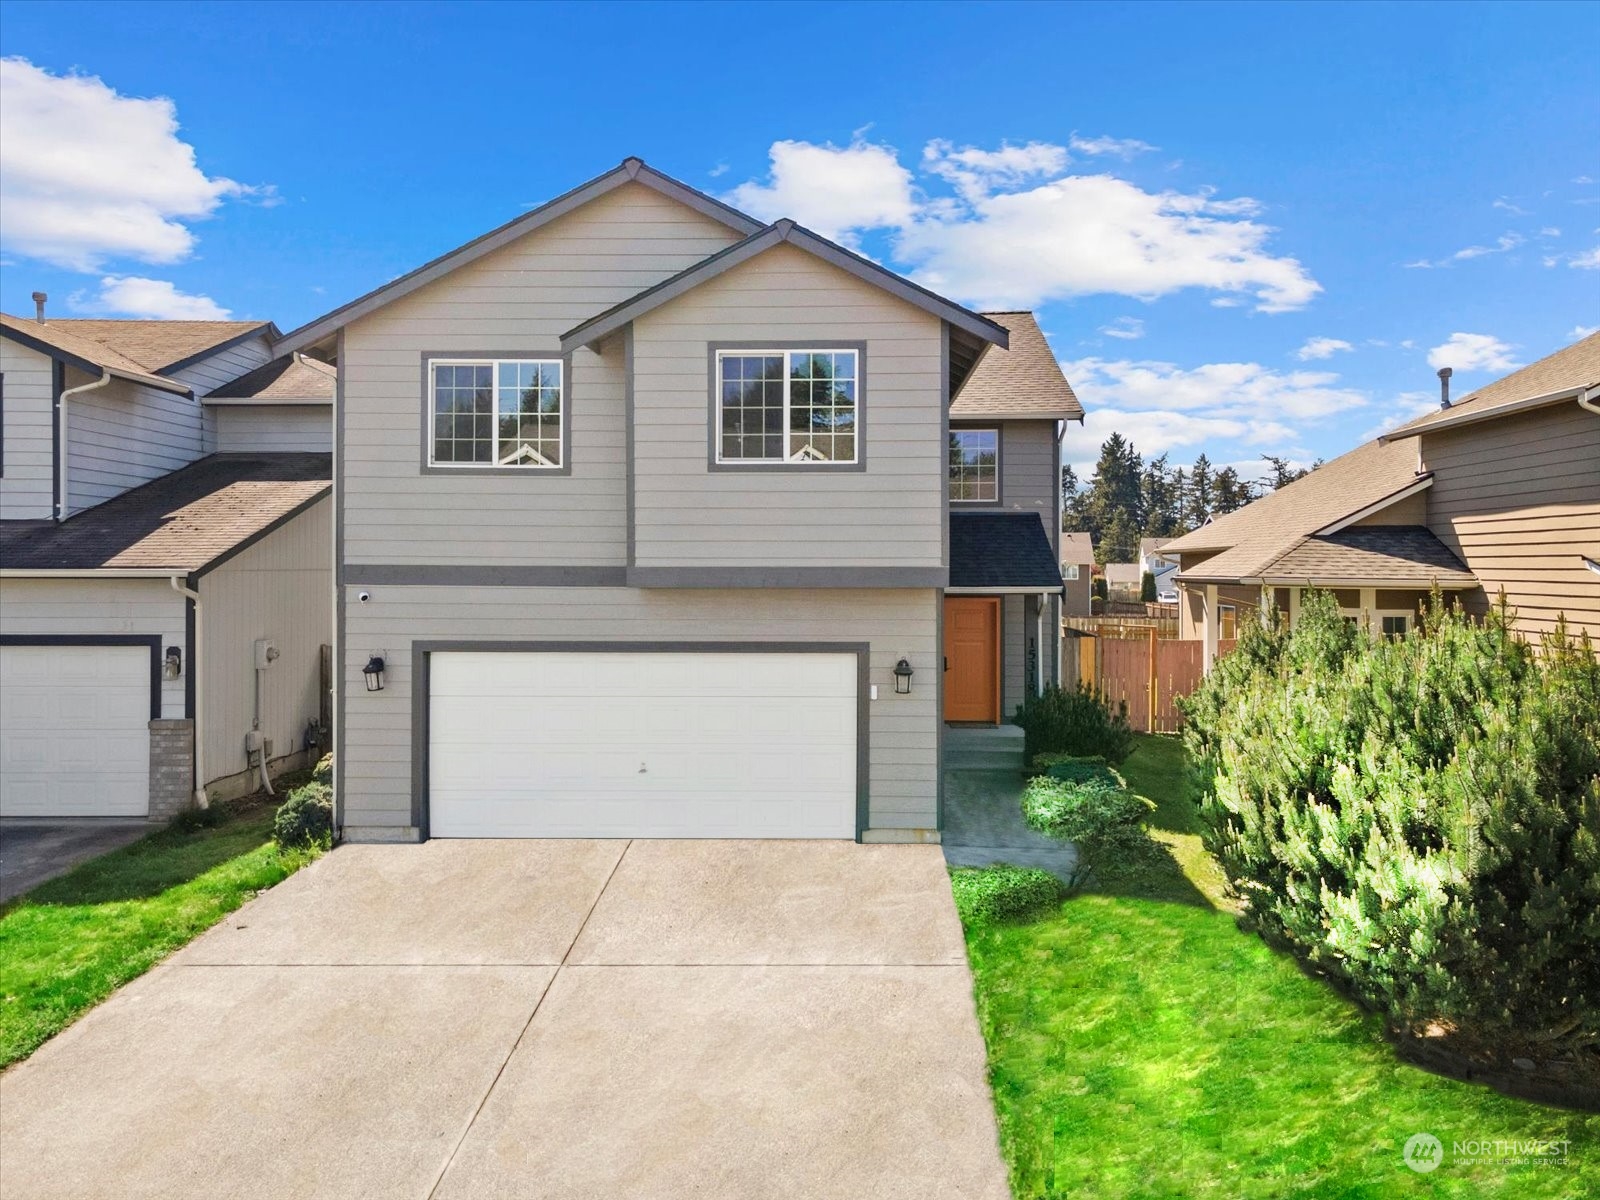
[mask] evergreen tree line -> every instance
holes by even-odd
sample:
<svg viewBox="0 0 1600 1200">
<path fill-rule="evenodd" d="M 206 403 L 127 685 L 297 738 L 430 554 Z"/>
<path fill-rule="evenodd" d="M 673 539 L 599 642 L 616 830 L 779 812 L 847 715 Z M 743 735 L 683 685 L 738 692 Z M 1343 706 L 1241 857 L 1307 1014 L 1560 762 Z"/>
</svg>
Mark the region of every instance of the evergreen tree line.
<svg viewBox="0 0 1600 1200">
<path fill-rule="evenodd" d="M 1129 440 L 1114 432 L 1102 445 L 1092 480 L 1081 486 L 1071 465 L 1061 467 L 1064 530 L 1088 531 L 1094 538 L 1097 563 L 1134 561 L 1141 537 L 1173 537 L 1198 527 L 1209 518 L 1231 512 L 1269 492 L 1308 474 L 1307 468 L 1295 468 L 1286 458 L 1264 455 L 1270 471 L 1262 478 L 1247 481 L 1232 467 L 1215 469 L 1203 452 L 1189 468 L 1169 464 L 1166 453 L 1146 461 Z"/>
</svg>

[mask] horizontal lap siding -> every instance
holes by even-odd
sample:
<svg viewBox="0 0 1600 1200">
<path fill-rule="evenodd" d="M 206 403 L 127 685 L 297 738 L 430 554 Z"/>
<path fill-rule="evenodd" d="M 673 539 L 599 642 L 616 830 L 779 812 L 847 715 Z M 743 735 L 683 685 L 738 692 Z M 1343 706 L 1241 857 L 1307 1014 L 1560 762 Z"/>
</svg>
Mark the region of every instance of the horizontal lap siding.
<svg viewBox="0 0 1600 1200">
<path fill-rule="evenodd" d="M 637 560 L 639 566 L 940 566 L 943 558 L 942 503 L 945 472 L 940 391 L 941 326 L 937 319 L 795 248 L 780 245 L 637 320 L 634 334 Z M 708 470 L 709 345 L 720 342 L 762 342 L 807 342 L 820 347 L 865 341 L 865 379 L 859 394 L 865 471 Z"/>
<path fill-rule="evenodd" d="M 330 453 L 332 441 L 332 405 L 280 405 L 242 406 L 218 406 L 212 409 L 216 428 L 216 449 L 220 452 L 297 452 Z"/>
<path fill-rule="evenodd" d="M 265 674 L 263 732 L 274 741 L 274 758 L 298 751 L 307 722 L 319 715 L 320 646 L 332 643 L 332 498 L 322 501 L 201 579 L 201 632 L 205 714 L 204 762 L 208 782 L 248 769 L 243 737 L 253 724 L 255 693 L 254 643 L 257 638 L 270 638 L 281 654 Z"/>
<path fill-rule="evenodd" d="M 3 440 L 0 485 L 0 520 L 49 519 L 53 514 L 53 363 L 48 357 L 7 339 L 0 339 L 0 371 L 3 375 Z"/>
<path fill-rule="evenodd" d="M 1054 421 L 1023 421 L 985 422 L 964 419 L 954 424 L 955 428 L 999 428 L 1001 433 L 1000 454 L 1001 493 L 999 503 L 952 502 L 952 511 L 1029 511 L 1039 513 L 1053 548 L 1059 546 L 1059 530 L 1055 529 L 1057 496 L 1060 484 L 1056 452 L 1056 427 Z"/>
<path fill-rule="evenodd" d="M 871 682 L 878 685 L 880 700 L 870 703 L 871 828 L 932 828 L 936 822 L 937 750 L 936 678 L 940 663 L 936 635 L 937 593 L 931 590 L 775 591 L 661 591 L 615 588 L 381 587 L 363 604 L 347 589 L 347 625 L 342 684 L 345 693 L 342 819 L 348 827 L 402 827 L 410 824 L 412 681 L 411 643 L 416 640 L 869 642 Z M 360 669 L 373 653 L 385 657 L 387 684 L 380 693 L 365 692 Z M 916 672 L 911 695 L 894 695 L 893 666 L 904 655 Z"/>
<path fill-rule="evenodd" d="M 67 398 L 68 484 L 71 511 L 76 512 L 111 499 L 123 492 L 188 465 L 207 453 L 203 411 L 195 399 L 115 378 L 108 386 Z M 69 368 L 66 381 L 69 388 L 92 382 L 94 377 Z"/>
<path fill-rule="evenodd" d="M 1563 611 L 1572 630 L 1584 628 L 1600 639 L 1600 578 L 1583 567 L 1579 554 L 1600 555 L 1600 417 L 1583 411 L 1574 403 L 1562 403 L 1519 416 L 1424 436 L 1422 448 L 1425 466 L 1435 474 L 1428 496 L 1429 527 L 1467 564 L 1484 589 L 1476 599 L 1479 608 L 1494 602 L 1502 590 L 1518 617 L 1518 628 L 1531 638 L 1551 629 Z"/>
<path fill-rule="evenodd" d="M 229 382 L 271 361 L 271 355 L 264 337 L 253 337 L 171 373 L 173 379 L 192 388 L 196 395 L 203 396 Z"/>
<path fill-rule="evenodd" d="M 185 645 L 185 602 L 165 580 L 0 579 L 0 634 L 69 636 L 119 634 L 162 637 L 162 650 Z M 162 682 L 162 717 L 181 720 L 185 715 L 185 682 L 183 677 Z"/>
<path fill-rule="evenodd" d="M 621 565 L 626 561 L 625 382 L 620 344 L 575 352 L 564 399 L 571 428 L 570 475 L 539 472 L 422 474 L 422 352 L 506 351 L 555 356 L 562 332 L 737 240 L 733 231 L 638 184 L 619 189 L 351 325 L 345 333 L 343 482 L 346 561 L 356 563 L 542 565 Z"/>
</svg>

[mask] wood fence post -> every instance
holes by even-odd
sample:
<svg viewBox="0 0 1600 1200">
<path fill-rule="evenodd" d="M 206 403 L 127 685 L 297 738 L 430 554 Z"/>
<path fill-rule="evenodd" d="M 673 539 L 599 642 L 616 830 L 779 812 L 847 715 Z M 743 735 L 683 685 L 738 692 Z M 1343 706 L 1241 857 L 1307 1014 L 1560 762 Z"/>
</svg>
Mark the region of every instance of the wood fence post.
<svg viewBox="0 0 1600 1200">
<path fill-rule="evenodd" d="M 1147 733 L 1157 732 L 1158 719 L 1157 714 L 1158 684 L 1157 657 L 1157 629 L 1151 626 L 1147 642 L 1148 664 L 1148 710 Z"/>
</svg>

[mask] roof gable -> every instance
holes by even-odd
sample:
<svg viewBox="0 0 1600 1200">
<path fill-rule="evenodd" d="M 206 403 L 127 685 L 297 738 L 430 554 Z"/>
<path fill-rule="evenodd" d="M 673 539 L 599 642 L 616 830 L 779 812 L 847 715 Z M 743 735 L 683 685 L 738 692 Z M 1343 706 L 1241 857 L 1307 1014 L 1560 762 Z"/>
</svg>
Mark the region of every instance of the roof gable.
<svg viewBox="0 0 1600 1200">
<path fill-rule="evenodd" d="M 89 373 L 103 372 L 165 390 L 189 394 L 189 385 L 168 377 L 173 373 L 252 337 L 277 332 L 271 322 L 129 320 L 66 318 L 38 322 L 0 313 L 0 335 Z"/>
<path fill-rule="evenodd" d="M 1008 311 L 981 314 L 1007 330 L 1010 338 L 1005 348 L 993 348 L 982 355 L 952 399 L 951 418 L 1016 417 L 1063 420 L 1081 420 L 1085 414 L 1032 312 Z"/>
<path fill-rule="evenodd" d="M 709 217 L 746 237 L 762 228 L 761 223 L 731 207 L 652 168 L 636 157 L 630 157 L 617 167 L 374 290 L 284 335 L 272 348 L 277 356 L 304 349 L 327 339 L 340 328 L 407 295 L 436 280 L 507 245 L 595 199 L 629 183 L 639 183 Z"/>
</svg>

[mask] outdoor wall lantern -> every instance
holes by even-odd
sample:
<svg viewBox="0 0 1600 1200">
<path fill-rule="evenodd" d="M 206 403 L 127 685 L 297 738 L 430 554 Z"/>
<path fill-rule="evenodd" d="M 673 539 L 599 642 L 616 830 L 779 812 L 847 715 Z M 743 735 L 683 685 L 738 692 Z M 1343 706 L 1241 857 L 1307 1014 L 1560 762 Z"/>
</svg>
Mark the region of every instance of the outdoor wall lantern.
<svg viewBox="0 0 1600 1200">
<path fill-rule="evenodd" d="M 178 646 L 171 646 L 166 649 L 164 665 L 164 678 L 168 680 L 174 680 L 180 677 L 182 672 L 182 649 Z"/>
<path fill-rule="evenodd" d="M 384 685 L 385 660 L 381 656 L 373 655 L 362 669 L 366 690 L 370 692 L 382 691 Z"/>
<path fill-rule="evenodd" d="M 912 668 L 906 658 L 901 658 L 894 667 L 893 672 L 895 679 L 895 688 L 896 694 L 909 694 L 911 689 L 911 680 L 914 673 Z"/>
</svg>

